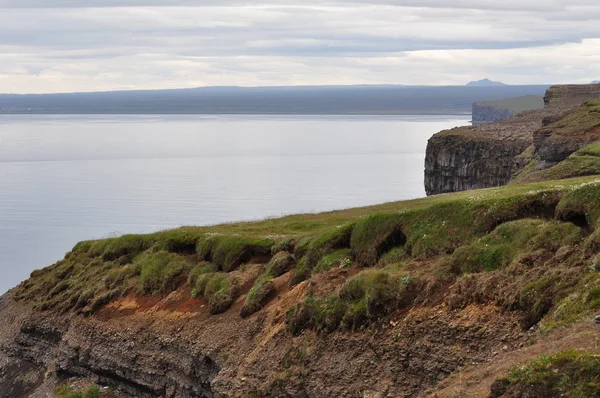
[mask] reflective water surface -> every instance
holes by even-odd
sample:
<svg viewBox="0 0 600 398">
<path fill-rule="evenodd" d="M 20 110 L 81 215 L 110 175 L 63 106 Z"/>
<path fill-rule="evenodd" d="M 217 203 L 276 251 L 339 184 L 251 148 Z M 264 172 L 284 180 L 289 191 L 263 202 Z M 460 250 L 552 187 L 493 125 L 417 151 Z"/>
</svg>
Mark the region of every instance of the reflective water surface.
<svg viewBox="0 0 600 398">
<path fill-rule="evenodd" d="M 128 232 L 141 233 L 185 225 L 202 225 L 241 220 L 249 220 L 300 212 L 314 212 L 374 204 L 423 196 L 423 165 L 426 142 L 437 131 L 468 123 L 469 117 L 404 116 L 400 117 L 345 116 L 1 116 L 0 122 L 0 293 L 16 285 L 32 271 L 58 261 L 77 241 Z"/>
</svg>

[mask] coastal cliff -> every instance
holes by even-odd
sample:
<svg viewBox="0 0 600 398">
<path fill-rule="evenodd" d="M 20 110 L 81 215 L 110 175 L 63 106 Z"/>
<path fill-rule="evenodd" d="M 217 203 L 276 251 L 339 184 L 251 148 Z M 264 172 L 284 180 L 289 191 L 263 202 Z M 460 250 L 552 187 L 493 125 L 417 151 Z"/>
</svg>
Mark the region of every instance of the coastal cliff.
<svg viewBox="0 0 600 398">
<path fill-rule="evenodd" d="M 498 101 L 487 101 L 474 103 L 472 109 L 472 121 L 473 125 L 492 123 L 498 122 L 507 119 L 511 118 L 522 112 L 534 110 L 543 109 L 544 105 L 543 97 L 530 95 L 516 98 L 512 98 Z"/>
<path fill-rule="evenodd" d="M 437 151 L 428 152 L 428 162 L 438 166 L 435 189 L 454 190 L 474 188 L 479 184 L 508 185 L 318 214 L 295 215 L 255 222 L 186 228 L 77 243 L 59 262 L 31 273 L 31 277 L 0 298 L 0 398 L 132 398 L 356 398 L 427 398 L 546 396 L 600 396 L 600 362 L 596 340 L 598 328 L 592 320 L 600 305 L 600 100 L 578 102 L 595 92 L 570 97 L 569 88 L 550 90 L 545 110 L 528 112 L 497 124 L 448 130 L 431 139 Z"/>
<path fill-rule="evenodd" d="M 547 92 L 544 98 L 545 105 L 544 109 L 525 112 L 514 117 L 497 123 L 453 129 L 441 132 L 433 136 L 428 143 L 425 164 L 425 187 L 428 195 L 472 189 L 491 187 L 507 184 L 523 165 L 516 157 L 533 144 L 535 131 L 543 127 L 544 119 L 549 120 L 559 118 L 566 112 L 580 105 L 587 100 L 600 98 L 600 87 L 595 85 L 552 86 Z"/>
<path fill-rule="evenodd" d="M 221 398 L 272 397 L 316 398 L 327 397 L 455 397 L 456 391 L 470 397 L 500 396 L 528 387 L 517 379 L 495 381 L 542 353 L 558 355 L 568 349 L 584 350 L 581 355 L 593 355 L 596 327 L 588 320 L 600 304 L 600 273 L 591 272 L 598 246 L 600 181 L 595 177 L 509 186 L 321 214 L 292 216 L 259 222 L 185 228 L 148 235 L 129 235 L 104 240 L 80 242 L 55 265 L 33 272 L 30 278 L 0 299 L 0 397 L 217 397 Z"/>
</svg>

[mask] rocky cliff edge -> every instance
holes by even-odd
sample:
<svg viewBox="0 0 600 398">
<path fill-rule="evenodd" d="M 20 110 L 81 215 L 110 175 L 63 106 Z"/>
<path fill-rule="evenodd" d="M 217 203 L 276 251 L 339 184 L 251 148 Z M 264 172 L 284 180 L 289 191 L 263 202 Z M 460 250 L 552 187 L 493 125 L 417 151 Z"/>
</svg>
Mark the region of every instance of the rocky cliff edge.
<svg viewBox="0 0 600 398">
<path fill-rule="evenodd" d="M 517 157 L 534 144 L 534 134 L 544 126 L 559 121 L 569 111 L 588 100 L 600 98 L 600 85 L 569 85 L 567 86 L 553 86 L 547 92 L 544 99 L 545 108 L 541 110 L 523 112 L 510 119 L 487 125 L 457 128 L 441 132 L 432 137 L 428 143 L 425 164 L 425 187 L 428 195 L 505 185 L 532 160 L 528 157 L 524 160 Z M 574 119 L 563 123 L 578 128 Z M 538 141 L 547 129 L 536 135 Z M 537 151 L 549 151 L 548 144 L 545 148 Z M 552 139 L 546 140 L 547 144 L 556 142 Z M 569 146 L 575 148 L 577 144 Z"/>
</svg>

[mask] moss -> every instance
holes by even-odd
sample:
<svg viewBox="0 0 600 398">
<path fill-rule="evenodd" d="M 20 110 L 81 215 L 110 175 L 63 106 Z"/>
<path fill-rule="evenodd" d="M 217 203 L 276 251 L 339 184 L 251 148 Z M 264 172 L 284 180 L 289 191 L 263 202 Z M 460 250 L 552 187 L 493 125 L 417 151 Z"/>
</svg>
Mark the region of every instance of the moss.
<svg viewBox="0 0 600 398">
<path fill-rule="evenodd" d="M 239 288 L 237 279 L 226 273 L 203 273 L 197 279 L 195 288 L 192 296 L 202 296 L 208 301 L 209 307 L 210 314 L 219 314 L 228 310 L 231 306 L 238 293 Z"/>
<path fill-rule="evenodd" d="M 201 236 L 199 233 L 183 229 L 166 231 L 156 234 L 156 243 L 155 245 L 157 250 L 162 250 L 178 254 L 195 254 L 197 242 Z"/>
<path fill-rule="evenodd" d="M 336 250 L 350 247 L 350 241 L 354 225 L 355 224 L 345 224 L 347 225 L 338 226 L 324 233 L 317 236 L 311 240 L 306 253 L 306 257 L 307 265 L 311 268 L 315 267 L 322 258 Z"/>
<path fill-rule="evenodd" d="M 260 276 L 255 282 L 247 296 L 243 306 L 241 309 L 240 314 L 242 318 L 246 318 L 262 309 L 270 297 L 276 290 L 273 282 L 273 278 L 270 274 L 269 270 L 268 270 Z"/>
<path fill-rule="evenodd" d="M 376 264 L 381 254 L 389 250 L 394 247 L 399 246 L 405 243 L 406 239 L 401 230 L 401 225 L 402 217 L 397 214 L 378 214 L 366 218 L 358 222 L 353 231 L 351 239 L 351 247 L 353 255 L 358 262 L 368 266 L 372 266 Z"/>
<path fill-rule="evenodd" d="M 289 271 L 295 266 L 296 262 L 294 257 L 290 253 L 282 251 L 275 254 L 267 266 L 267 269 L 270 276 L 275 278 L 285 274 Z"/>
<path fill-rule="evenodd" d="M 140 292 L 147 294 L 165 293 L 169 293 L 177 288 L 184 278 L 184 271 L 189 270 L 190 264 L 179 257 L 171 253 L 164 251 L 155 253 L 146 253 L 136 259 L 136 263 L 141 266 L 139 285 Z"/>
<path fill-rule="evenodd" d="M 598 225 L 598 220 L 600 217 L 600 184 L 594 183 L 577 187 L 566 194 L 560 201 L 556 209 L 556 217 L 561 220 L 570 221 L 582 226 L 588 226 L 595 229 Z"/>
<path fill-rule="evenodd" d="M 241 236 L 212 236 L 199 239 L 196 245 L 196 252 L 201 260 L 211 261 L 222 270 L 226 272 L 233 271 L 242 264 L 247 262 L 256 257 L 261 257 L 269 256 L 273 245 L 273 240 L 264 238 L 254 239 Z"/>
<path fill-rule="evenodd" d="M 562 246 L 575 244 L 582 240 L 582 234 L 581 229 L 570 223 L 548 222 L 537 219 L 523 219 L 502 224 L 488 235 L 478 239 L 472 244 L 460 247 L 452 255 L 452 265 L 454 270 L 463 273 L 470 273 L 486 271 L 491 271 L 508 266 L 522 253 L 533 252 L 540 249 L 555 251 Z"/>
<path fill-rule="evenodd" d="M 317 273 L 327 271 L 333 268 L 339 267 L 343 264 L 347 263 L 350 259 L 352 257 L 350 249 L 340 249 L 322 258 L 312 272 Z"/>
<path fill-rule="evenodd" d="M 600 396 L 600 356 L 593 353 L 570 350 L 551 355 L 542 355 L 532 362 L 514 367 L 510 371 L 502 393 L 518 392 L 522 396 L 538 396 L 578 398 Z"/>
<path fill-rule="evenodd" d="M 153 240 L 150 236 L 134 235 L 124 235 L 124 236 L 107 240 L 104 244 L 104 249 L 102 256 L 105 261 L 112 261 L 124 256 L 134 256 L 149 248 L 151 245 Z"/>
<path fill-rule="evenodd" d="M 203 290 L 203 294 L 209 304 L 209 310 L 211 314 L 219 314 L 228 310 L 231 306 L 237 294 L 238 286 L 238 281 L 229 275 L 221 273 L 216 273 L 206 280 L 205 288 Z"/>
<path fill-rule="evenodd" d="M 195 287 L 200 277 L 203 275 L 216 272 L 218 271 L 214 265 L 207 262 L 203 262 L 193 267 L 188 276 L 188 284 Z"/>
<path fill-rule="evenodd" d="M 412 303 L 415 284 L 414 280 L 404 275 L 392 274 L 384 270 L 371 269 L 362 272 L 348 280 L 342 287 L 338 294 L 319 298 L 310 297 L 298 305 L 286 315 L 286 321 L 289 330 L 296 335 L 306 328 L 313 328 L 320 332 L 331 332 L 339 328 L 350 329 L 356 329 L 372 322 L 376 322 L 400 307 L 408 306 Z"/>
</svg>

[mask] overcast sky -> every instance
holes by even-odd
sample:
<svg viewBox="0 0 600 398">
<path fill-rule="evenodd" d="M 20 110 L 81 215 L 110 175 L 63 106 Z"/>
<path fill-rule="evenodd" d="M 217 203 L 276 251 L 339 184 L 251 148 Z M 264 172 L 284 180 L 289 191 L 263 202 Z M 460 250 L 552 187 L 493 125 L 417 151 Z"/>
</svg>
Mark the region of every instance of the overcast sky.
<svg viewBox="0 0 600 398">
<path fill-rule="evenodd" d="M 366 84 L 460 84 L 486 77 L 512 84 L 585 83 L 600 79 L 600 2 L 596 0 L 465 0 L 361 1 L 267 0 L 263 1 L 202 0 L 0 0 L 0 93 L 31 93 L 191 87 L 219 85 L 256 86 L 261 85 Z"/>
</svg>

